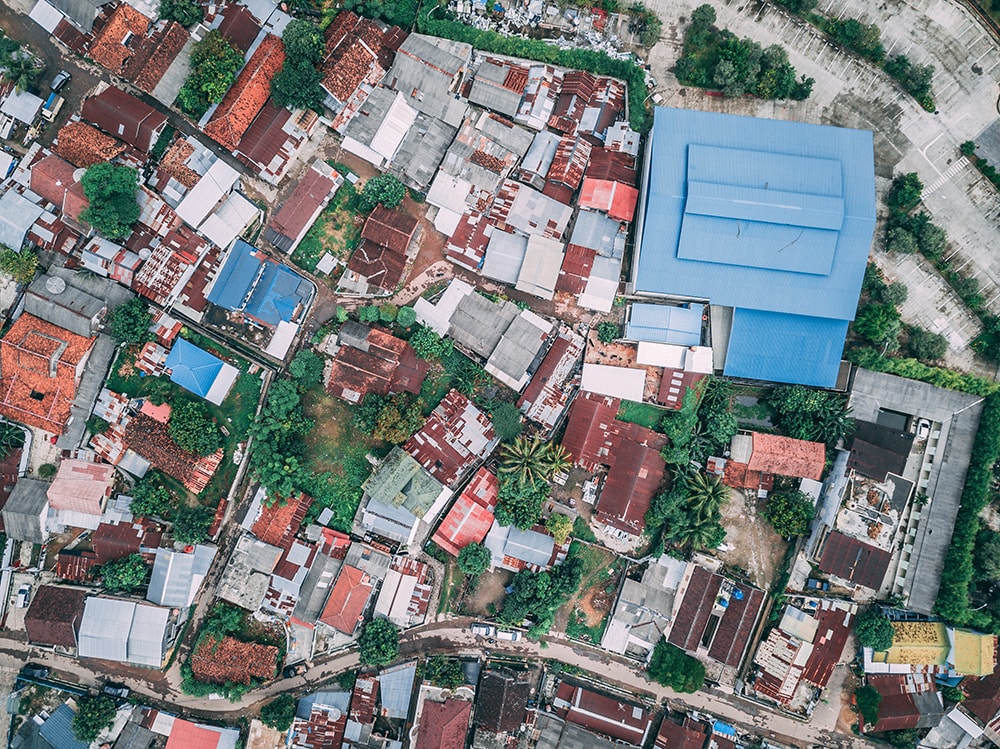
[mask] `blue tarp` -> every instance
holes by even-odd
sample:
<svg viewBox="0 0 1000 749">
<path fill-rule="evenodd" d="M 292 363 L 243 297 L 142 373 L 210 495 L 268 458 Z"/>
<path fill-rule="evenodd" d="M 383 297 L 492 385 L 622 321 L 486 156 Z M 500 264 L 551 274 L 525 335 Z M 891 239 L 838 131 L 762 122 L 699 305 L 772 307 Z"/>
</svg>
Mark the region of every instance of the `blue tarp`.
<svg viewBox="0 0 1000 749">
<path fill-rule="evenodd" d="M 170 377 L 171 381 L 183 388 L 203 398 L 207 396 L 224 364 L 223 360 L 178 337 L 165 362 L 166 368 L 171 371 Z"/>
</svg>

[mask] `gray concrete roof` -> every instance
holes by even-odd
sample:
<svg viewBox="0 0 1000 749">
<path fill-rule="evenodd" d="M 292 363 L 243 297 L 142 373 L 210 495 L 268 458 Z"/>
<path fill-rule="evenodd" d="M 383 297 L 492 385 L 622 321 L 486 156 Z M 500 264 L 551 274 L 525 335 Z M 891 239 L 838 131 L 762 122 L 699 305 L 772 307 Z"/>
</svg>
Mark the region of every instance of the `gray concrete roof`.
<svg viewBox="0 0 1000 749">
<path fill-rule="evenodd" d="M 540 328 L 535 321 L 548 322 L 533 313 L 529 315 L 522 313 L 511 322 L 488 361 L 488 366 L 498 369 L 513 380 L 518 381 L 530 370 L 536 368 L 541 359 L 547 335 L 551 333 L 552 327 L 550 322 L 546 328 Z"/>
<path fill-rule="evenodd" d="M 425 193 L 458 129 L 438 119 L 420 113 L 403 140 L 392 162 L 392 170 L 397 172 L 403 182 Z"/>
<path fill-rule="evenodd" d="M 25 237 L 27 232 L 38 218 L 44 213 L 44 209 L 13 190 L 8 190 L 0 199 L 0 243 L 16 251 L 20 251 L 25 241 Z"/>
<path fill-rule="evenodd" d="M 506 300 L 496 304 L 479 293 L 471 293 L 461 299 L 450 322 L 449 335 L 460 345 L 484 357 L 489 357 L 495 349 L 511 322 L 519 313 L 517 306 Z"/>
<path fill-rule="evenodd" d="M 12 539 L 34 543 L 41 543 L 45 541 L 41 517 L 48 503 L 47 491 L 49 486 L 48 482 L 31 478 L 21 478 L 16 483 L 2 511 L 6 534 Z"/>
<path fill-rule="evenodd" d="M 100 318 L 106 305 L 104 300 L 66 283 L 59 283 L 63 280 L 45 273 L 39 276 L 29 285 L 25 299 L 25 311 L 73 333 L 86 337 L 94 335 L 97 325 L 94 321 Z"/>
<path fill-rule="evenodd" d="M 507 75 L 507 67 L 488 61 L 482 64 L 477 72 L 469 97 L 469 101 L 510 117 L 516 116 L 522 97 L 522 93 L 502 87 Z"/>
<path fill-rule="evenodd" d="M 71 418 L 55 445 L 61 449 L 73 449 L 81 444 L 86 428 L 86 422 L 92 412 L 94 404 L 102 387 L 116 349 L 116 342 L 107 335 L 99 334 L 90 354 L 71 409 Z"/>
</svg>

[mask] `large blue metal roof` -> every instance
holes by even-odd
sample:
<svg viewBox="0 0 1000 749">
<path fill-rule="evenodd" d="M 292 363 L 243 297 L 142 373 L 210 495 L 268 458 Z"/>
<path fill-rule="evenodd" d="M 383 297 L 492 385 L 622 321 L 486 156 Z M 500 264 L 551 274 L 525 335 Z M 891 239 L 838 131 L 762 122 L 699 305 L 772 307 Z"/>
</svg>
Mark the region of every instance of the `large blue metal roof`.
<svg viewBox="0 0 1000 749">
<path fill-rule="evenodd" d="M 242 240 L 237 240 L 230 252 L 207 298 L 209 302 L 232 311 L 242 310 L 248 295 L 265 262 L 253 255 L 255 248 Z"/>
<path fill-rule="evenodd" d="M 738 357 L 732 368 L 751 378 L 803 382 L 802 376 L 817 380 L 789 362 L 780 367 L 773 357 L 774 348 L 784 347 L 769 337 L 742 327 L 766 322 L 772 330 L 794 334 L 804 330 L 801 319 L 782 324 L 775 313 L 837 322 L 814 324 L 811 335 L 841 332 L 854 316 L 875 223 L 875 195 L 872 133 L 864 131 L 678 109 L 656 108 L 640 249 L 633 281 L 637 292 L 707 299 L 714 304 L 736 308 L 729 351 Z M 817 341 L 815 345 L 840 359 L 843 332 L 837 341 Z M 814 384 L 833 385 L 837 372 L 826 367 L 824 376 Z M 750 311 L 772 314 L 765 316 L 744 314 Z"/>
<path fill-rule="evenodd" d="M 232 311 L 239 311 L 270 326 L 275 326 L 281 321 L 291 321 L 298 307 L 307 303 L 312 293 L 309 282 L 289 268 L 264 257 L 258 257 L 254 247 L 242 240 L 237 239 L 208 296 L 208 301 Z"/>
<path fill-rule="evenodd" d="M 219 358 L 179 337 L 175 342 L 165 362 L 165 367 L 171 371 L 170 378 L 177 385 L 203 398 L 207 396 L 225 363 Z"/>
</svg>

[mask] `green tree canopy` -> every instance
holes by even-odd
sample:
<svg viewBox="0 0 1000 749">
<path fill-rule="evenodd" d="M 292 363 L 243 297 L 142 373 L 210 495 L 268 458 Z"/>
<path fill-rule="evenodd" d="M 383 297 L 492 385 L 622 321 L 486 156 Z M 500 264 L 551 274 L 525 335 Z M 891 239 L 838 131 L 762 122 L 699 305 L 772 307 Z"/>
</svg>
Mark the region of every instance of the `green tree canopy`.
<svg viewBox="0 0 1000 749">
<path fill-rule="evenodd" d="M 395 625 L 387 619 L 378 618 L 367 623 L 364 627 L 358 642 L 360 659 L 362 664 L 376 666 L 383 666 L 391 664 L 399 655 L 399 633 Z"/>
<path fill-rule="evenodd" d="M 449 338 L 444 338 L 428 327 L 420 324 L 410 337 L 409 342 L 418 356 L 426 361 L 441 360 L 449 356 L 453 350 L 453 341 Z"/>
<path fill-rule="evenodd" d="M 597 331 L 598 339 L 604 343 L 610 343 L 617 339 L 620 335 L 620 328 L 618 324 L 606 321 L 598 324 Z"/>
<path fill-rule="evenodd" d="M 130 235 L 132 225 L 139 219 L 140 207 L 136 199 L 138 184 L 136 170 L 129 167 L 116 165 L 106 162 L 101 162 L 88 168 L 82 179 L 82 186 L 90 205 L 79 214 L 81 219 L 94 227 L 100 233 L 113 240 L 123 239 Z"/>
<path fill-rule="evenodd" d="M 106 563 L 99 568 L 104 588 L 109 591 L 131 591 L 141 587 L 146 583 L 148 567 L 140 554 L 133 554 Z"/>
<path fill-rule="evenodd" d="M 213 454 L 223 446 L 223 437 L 208 409 L 200 402 L 184 400 L 173 405 L 168 424 L 168 432 L 171 438 L 180 448 L 202 456 Z"/>
<path fill-rule="evenodd" d="M 132 501 L 130 508 L 133 515 L 141 517 L 157 516 L 168 520 L 173 512 L 175 500 L 173 494 L 160 481 L 155 472 L 151 472 L 137 482 L 131 493 Z"/>
<path fill-rule="evenodd" d="M 895 177 L 886 198 L 887 205 L 892 209 L 906 213 L 916 207 L 920 202 L 923 189 L 922 183 L 916 173 L 909 173 Z"/>
<path fill-rule="evenodd" d="M 393 444 L 402 444 L 425 423 L 425 419 L 419 401 L 408 404 L 403 396 L 391 396 L 385 406 L 378 415 L 375 428 L 371 435 L 375 438 Z"/>
<path fill-rule="evenodd" d="M 281 69 L 271 81 L 271 91 L 274 103 L 278 106 L 293 110 L 300 109 L 321 110 L 326 95 L 321 85 L 323 76 L 313 65 L 295 62 L 287 58 Z"/>
<path fill-rule="evenodd" d="M 12 277 L 17 284 L 25 285 L 33 280 L 38 267 L 38 255 L 31 249 L 23 248 L 18 252 L 0 243 L 0 271 L 6 273 Z"/>
<path fill-rule="evenodd" d="M 911 232 L 904 228 L 898 226 L 889 229 L 886 238 L 886 249 L 890 252 L 902 254 L 915 254 L 919 248 L 917 241 Z"/>
<path fill-rule="evenodd" d="M 882 699 L 882 695 L 872 685 L 865 685 L 856 690 L 855 697 L 858 711 L 867 725 L 875 725 L 878 721 L 879 710 Z"/>
<path fill-rule="evenodd" d="M 571 465 L 568 453 L 561 445 L 544 441 L 537 436 L 529 438 L 522 436 L 510 443 L 502 446 L 500 473 L 514 478 L 523 485 L 548 481 L 554 474 L 568 469 Z"/>
<path fill-rule="evenodd" d="M 556 544 L 561 545 L 565 543 L 569 538 L 573 530 L 574 524 L 574 519 L 563 513 L 553 512 L 546 521 L 545 528 L 552 534 Z"/>
<path fill-rule="evenodd" d="M 533 636 L 543 634 L 549 630 L 553 623 L 556 610 L 561 606 L 578 590 L 583 574 L 583 563 L 571 548 L 570 554 L 564 562 L 547 572 L 534 572 L 530 570 L 523 570 L 515 575 L 510 592 L 505 596 L 499 618 L 504 624 L 519 624 L 527 618 L 535 622 L 529 634 Z"/>
<path fill-rule="evenodd" d="M 417 0 L 345 0 L 342 7 L 346 10 L 353 10 L 360 15 L 383 20 L 389 24 L 408 29 L 413 25 L 417 10 L 418 4 Z"/>
<path fill-rule="evenodd" d="M 113 700 L 107 695 L 92 695 L 86 694 L 79 697 L 77 702 L 78 710 L 72 721 L 73 731 L 77 739 L 88 744 L 96 740 L 102 730 L 111 726 L 116 714 L 116 708 Z"/>
<path fill-rule="evenodd" d="M 400 307 L 397 315 L 396 322 L 400 327 L 407 328 L 411 327 L 416 321 L 416 314 L 414 309 L 409 306 Z"/>
<path fill-rule="evenodd" d="M 201 505 L 193 506 L 184 505 L 177 509 L 173 520 L 172 531 L 172 536 L 175 541 L 184 544 L 196 544 L 206 539 L 214 517 L 214 512 L 210 509 Z"/>
<path fill-rule="evenodd" d="M 894 631 L 890 620 L 875 607 L 873 606 L 855 618 L 855 630 L 861 647 L 870 647 L 877 651 L 885 651 L 893 645 Z"/>
<path fill-rule="evenodd" d="M 931 332 L 918 326 L 907 327 L 908 339 L 907 347 L 911 356 L 926 361 L 937 361 L 944 357 L 948 349 L 948 340 L 943 335 Z"/>
<path fill-rule="evenodd" d="M 800 491 L 793 491 L 773 493 L 768 496 L 766 506 L 762 514 L 772 525 L 777 533 L 783 537 L 794 536 L 802 536 L 808 534 L 815 514 L 815 506 L 811 498 Z"/>
<path fill-rule="evenodd" d="M 764 399 L 776 412 L 775 423 L 792 438 L 812 441 L 820 441 L 832 446 L 853 432 L 854 424 L 846 397 L 825 391 L 815 390 L 798 385 L 775 387 Z"/>
<path fill-rule="evenodd" d="M 460 550 L 457 561 L 459 569 L 466 575 L 477 576 L 485 573 L 490 569 L 492 556 L 490 551 L 483 544 L 474 542 L 467 545 Z"/>
<path fill-rule="evenodd" d="M 406 188 L 396 177 L 390 174 L 380 174 L 368 180 L 357 198 L 359 210 L 366 213 L 372 211 L 379 203 L 388 208 L 395 208 L 402 202 L 406 194 Z"/>
<path fill-rule="evenodd" d="M 525 483 L 514 477 L 501 475 L 497 506 L 494 511 L 496 519 L 502 526 L 513 525 L 519 529 L 528 530 L 540 520 L 543 505 L 550 493 L 547 483 L 543 481 L 529 481 Z"/>
<path fill-rule="evenodd" d="M 854 330 L 857 335 L 876 345 L 892 344 L 900 333 L 901 325 L 899 310 L 892 304 L 883 303 L 879 304 L 867 304 L 859 310 L 853 324 Z"/>
<path fill-rule="evenodd" d="M 976 537 L 975 549 L 973 562 L 977 577 L 984 580 L 995 580 L 1000 581 L 1000 534 L 984 526 L 979 531 Z"/>
<path fill-rule="evenodd" d="M 204 14 L 202 7 L 196 0 L 160 0 L 159 12 L 161 18 L 175 21 L 186 27 L 191 26 L 203 20 Z"/>
<path fill-rule="evenodd" d="M 319 384 L 324 368 L 323 359 L 311 349 L 304 349 L 296 353 L 289 365 L 289 373 L 300 385 L 306 388 Z"/>
<path fill-rule="evenodd" d="M 111 313 L 109 323 L 111 335 L 116 339 L 131 344 L 142 344 L 148 341 L 152 336 L 149 330 L 152 323 L 152 315 L 145 300 L 139 297 L 135 297 L 117 307 Z"/>
<path fill-rule="evenodd" d="M 243 64 L 243 54 L 215 28 L 206 33 L 202 39 L 193 44 L 190 57 L 190 71 L 184 84 L 178 94 L 177 103 L 182 110 L 197 119 L 207 110 L 210 104 L 220 102 L 233 83 L 237 72 Z"/>
<path fill-rule="evenodd" d="M 261 707 L 260 718 L 263 723 L 281 732 L 285 732 L 290 728 L 295 716 L 296 708 L 296 701 L 288 692 L 280 694 L 277 698 Z"/>
<path fill-rule="evenodd" d="M 428 658 L 424 666 L 423 675 L 424 680 L 441 688 L 454 690 L 465 682 L 461 661 L 457 659 L 438 656 Z"/>
<path fill-rule="evenodd" d="M 520 412 L 514 404 L 502 401 L 494 404 L 490 410 L 489 415 L 497 438 L 504 442 L 510 442 L 519 437 L 523 429 Z"/>
<path fill-rule="evenodd" d="M 318 26 L 309 19 L 296 18 L 289 22 L 282 33 L 282 38 L 286 59 L 291 59 L 300 64 L 316 65 L 322 58 L 325 51 L 325 44 L 322 33 Z"/>
<path fill-rule="evenodd" d="M 651 679 L 680 693 L 691 693 L 696 692 L 703 686 L 705 677 L 705 668 L 701 662 L 674 645 L 667 642 L 665 638 L 661 638 L 654 649 L 650 662 L 647 668 L 648 674 Z"/>
</svg>

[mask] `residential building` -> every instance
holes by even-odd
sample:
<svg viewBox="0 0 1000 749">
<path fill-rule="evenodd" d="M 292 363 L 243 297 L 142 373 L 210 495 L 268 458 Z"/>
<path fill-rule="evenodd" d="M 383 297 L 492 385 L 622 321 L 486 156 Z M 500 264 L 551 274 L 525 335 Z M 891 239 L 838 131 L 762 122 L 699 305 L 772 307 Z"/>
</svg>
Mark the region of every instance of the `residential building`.
<svg viewBox="0 0 1000 749">
<path fill-rule="evenodd" d="M 346 272 L 340 281 L 340 287 L 363 294 L 390 295 L 395 291 L 403 279 L 403 274 L 418 228 L 418 220 L 400 210 L 388 209 L 379 204 L 368 217 L 362 230 L 360 243 L 348 261 Z"/>
<path fill-rule="evenodd" d="M 876 591 L 880 590 L 891 560 L 891 552 L 846 535 L 839 531 L 832 531 L 827 537 L 819 561 L 819 569 L 840 579 L 850 586 L 859 585 Z"/>
<path fill-rule="evenodd" d="M 542 189 L 543 194 L 569 206 L 576 192 L 580 188 L 593 146 L 586 140 L 565 134 L 559 141 L 546 177 L 545 185 Z M 620 220 L 631 221 L 631 215 Z M 613 218 L 619 218 L 616 214 Z"/>
<path fill-rule="evenodd" d="M 409 104 L 402 93 L 388 88 L 379 87 L 374 89 L 360 106 L 357 114 L 344 127 L 343 149 L 381 169 L 394 158 L 408 132 L 416 121 L 418 110 Z"/>
<path fill-rule="evenodd" d="M 441 702 L 425 700 L 423 704 L 413 749 L 464 749 L 472 710 L 472 703 L 466 700 L 454 699 L 446 699 Z"/>
<path fill-rule="evenodd" d="M 942 622 L 920 621 L 892 621 L 893 634 L 893 645 L 885 651 L 874 651 L 870 648 L 864 648 L 864 667 L 867 674 L 896 674 L 927 673 L 951 676 L 990 676 L 997 666 L 997 641 L 994 635 L 984 634 L 948 626 Z"/>
<path fill-rule="evenodd" d="M 28 641 L 34 646 L 52 647 L 67 651 L 75 650 L 77 644 L 77 638 L 84 610 L 84 600 L 88 593 L 84 589 L 47 585 L 41 585 L 35 591 L 24 620 Z"/>
<path fill-rule="evenodd" d="M 455 95 L 470 64 L 472 49 L 471 45 L 419 34 L 409 34 L 398 50 L 392 65 L 385 77 L 385 85 L 403 94 L 410 106 L 423 113 L 441 120 L 454 127 L 459 127 L 467 105 Z"/>
<path fill-rule="evenodd" d="M 540 525 L 533 529 L 522 530 L 512 525 L 503 526 L 495 520 L 483 543 L 491 553 L 491 567 L 507 569 L 516 572 L 526 569 L 537 571 L 547 571 L 565 556 L 565 549 L 556 545 L 551 534 L 544 532 Z"/>
<path fill-rule="evenodd" d="M 78 652 L 80 658 L 92 658 L 133 664 L 159 669 L 163 664 L 169 644 L 177 632 L 178 622 L 170 609 L 120 599 L 88 597 L 79 629 Z"/>
<path fill-rule="evenodd" d="M 532 695 L 533 690 L 531 674 L 523 671 L 515 671 L 505 668 L 497 668 L 486 671 L 481 677 L 477 695 L 477 701 L 474 722 L 476 730 L 477 744 L 481 733 L 500 734 L 510 736 L 518 734 L 525 720 L 527 712 L 527 704 Z"/>
<path fill-rule="evenodd" d="M 105 507 L 114 487 L 116 472 L 114 467 L 105 463 L 97 463 L 73 459 L 65 459 L 59 463 L 58 471 L 47 492 L 53 525 L 96 530 L 100 523 Z"/>
<path fill-rule="evenodd" d="M 562 681 L 558 687 L 552 703 L 555 713 L 570 723 L 574 723 L 588 730 L 608 737 L 614 740 L 642 746 L 649 735 L 652 727 L 652 715 L 645 707 Z"/>
<path fill-rule="evenodd" d="M 239 146 L 234 152 L 236 158 L 260 175 L 262 179 L 273 185 L 277 185 L 295 162 L 296 157 L 322 125 L 319 116 L 311 110 L 299 110 L 292 112 L 284 107 L 278 107 L 269 101 L 261 109 L 239 141 Z"/>
<path fill-rule="evenodd" d="M 727 486 L 766 494 L 772 488 L 774 475 L 809 479 L 818 481 L 822 476 L 825 465 L 826 452 L 824 444 L 764 433 L 752 432 L 748 434 L 737 434 L 732 438 L 729 458 L 725 461 L 722 480 Z"/>
<path fill-rule="evenodd" d="M 369 392 L 384 396 L 390 393 L 419 393 L 429 367 L 428 363 L 418 357 L 409 344 L 377 328 L 371 328 L 360 323 L 346 321 L 338 333 L 339 346 L 330 366 L 324 374 L 327 392 L 351 403 L 361 403 Z"/>
<path fill-rule="evenodd" d="M 494 522 L 493 511 L 497 502 L 499 485 L 497 476 L 484 466 L 479 469 L 458 497 L 442 521 L 432 539 L 434 543 L 453 556 L 457 556 L 461 549 L 472 543 L 481 543 L 486 537 Z"/>
<path fill-rule="evenodd" d="M 601 642 L 601 647 L 619 655 L 629 655 L 647 661 L 657 644 L 671 627 L 682 598 L 682 584 L 689 573 L 688 564 L 663 554 L 659 559 L 650 562 L 639 581 L 627 577 L 624 581 Z"/>
<path fill-rule="evenodd" d="M 320 622 L 349 636 L 353 635 L 364 618 L 364 614 L 374 589 L 371 575 L 346 563 L 340 570 L 319 619 Z"/>
<path fill-rule="evenodd" d="M 47 481 L 24 477 L 17 481 L 2 509 L 4 532 L 9 538 L 33 544 L 44 544 L 48 537 L 49 502 L 47 492 L 49 485 Z"/>
<path fill-rule="evenodd" d="M 710 726 L 687 715 L 680 717 L 675 721 L 671 715 L 665 715 L 656 738 L 654 746 L 658 749 L 705 749 L 712 733 Z"/>
<path fill-rule="evenodd" d="M 387 618 L 400 628 L 406 629 L 424 622 L 432 591 L 429 568 L 426 564 L 408 557 L 396 556 L 387 571 L 374 606 L 375 615 Z"/>
<path fill-rule="evenodd" d="M 594 733 L 575 723 L 564 720 L 549 713 L 539 713 L 535 725 L 539 735 L 536 745 L 537 749 L 636 749 L 635 745 L 605 738 Z"/>
<path fill-rule="evenodd" d="M 322 66 L 323 78 L 322 85 L 327 94 L 326 104 L 335 114 L 332 127 L 339 132 L 358 110 L 374 87 L 382 80 L 394 56 L 392 52 L 384 43 L 385 31 L 379 23 L 350 12 L 338 15 L 325 31 L 326 51 Z"/>
<path fill-rule="evenodd" d="M 450 494 L 449 490 L 411 455 L 399 447 L 395 447 L 363 484 L 364 496 L 355 521 L 362 531 L 367 531 L 405 546 L 411 546 L 424 538 Z"/>
<path fill-rule="evenodd" d="M 915 675 L 884 675 L 868 676 L 866 680 L 868 685 L 874 687 L 882 698 L 878 706 L 878 720 L 874 723 L 867 723 L 861 715 L 859 723 L 863 732 L 901 731 L 911 729 L 927 729 L 939 725 L 944 715 L 945 709 L 941 695 L 934 680 L 926 674 Z"/>
<path fill-rule="evenodd" d="M 215 405 L 221 405 L 229 393 L 239 376 L 239 369 L 182 338 L 177 338 L 164 362 L 164 371 L 175 384 Z"/>
<path fill-rule="evenodd" d="M 290 746 L 294 749 L 324 749 L 340 747 L 345 735 L 351 694 L 343 692 L 320 692 L 306 696 L 298 701 L 295 717 L 290 732 Z"/>
<path fill-rule="evenodd" d="M 343 183 L 343 178 L 323 161 L 315 160 L 292 193 L 270 221 L 264 231 L 263 238 L 283 252 L 291 254 Z"/>
<path fill-rule="evenodd" d="M 639 194 L 637 188 L 612 180 L 600 180 L 587 176 L 583 181 L 578 202 L 579 207 L 603 212 L 610 218 L 617 221 L 632 222 Z"/>
<path fill-rule="evenodd" d="M 658 107 L 647 149 L 646 168 L 630 290 L 642 295 L 711 301 L 714 329 L 730 330 L 726 347 L 717 346 L 718 366 L 728 376 L 828 387 L 838 384 L 844 336 L 855 312 L 875 222 L 873 140 L 869 132 L 809 124 Z M 792 243 L 803 250 L 790 255 L 784 250 Z M 741 227 L 734 242 L 735 225 Z"/>
<path fill-rule="evenodd" d="M 167 116 L 128 93 L 112 86 L 101 89 L 99 85 L 99 93 L 84 100 L 81 111 L 82 119 L 94 124 L 106 133 L 145 153 L 149 153 L 166 127 L 168 120 Z"/>
<path fill-rule="evenodd" d="M 608 77 L 596 76 L 586 71 L 572 70 L 564 74 L 560 91 L 548 123 L 551 128 L 564 133 L 578 135 L 597 145 L 602 145 L 610 126 L 623 117 L 625 110 L 626 87 L 622 81 Z"/>
<path fill-rule="evenodd" d="M 508 61 L 496 60 L 487 58 L 477 69 L 468 97 L 471 103 L 487 108 L 507 117 L 512 118 L 517 115 L 529 76 L 529 69 Z"/>
<path fill-rule="evenodd" d="M 66 124 L 59 130 L 54 147 L 56 153 L 77 168 L 86 168 L 98 163 L 110 162 L 120 155 L 126 150 L 126 146 L 115 138 L 82 121 L 75 121 Z"/>
<path fill-rule="evenodd" d="M 80 180 L 82 176 L 73 165 L 54 154 L 49 154 L 31 164 L 29 187 L 32 192 L 41 197 L 45 205 L 52 205 L 61 216 L 76 223 L 82 211 L 88 207 L 89 203 L 84 193 Z"/>
<path fill-rule="evenodd" d="M 219 582 L 217 594 L 219 598 L 251 611 L 255 611 L 261 604 L 270 585 L 270 577 L 282 553 L 282 549 L 259 540 L 248 534 L 244 534 L 238 540 Z"/>
<path fill-rule="evenodd" d="M 183 608 L 189 607 L 194 601 L 198 591 L 210 568 L 216 553 L 215 547 L 202 544 L 197 544 L 192 552 L 181 552 L 161 547 L 155 550 L 155 559 L 146 595 L 146 599 L 160 606 Z"/>
<path fill-rule="evenodd" d="M 552 342 L 517 402 L 518 407 L 527 418 L 541 425 L 548 430 L 553 429 L 561 418 L 569 401 L 572 390 L 571 375 L 579 365 L 584 349 L 584 338 L 567 327 L 562 325 L 557 335 L 552 338 Z"/>
<path fill-rule="evenodd" d="M 35 224 L 46 212 L 43 207 L 29 200 L 19 193 L 11 189 L 0 196 L 0 243 L 18 252 L 23 248 L 28 239 L 29 232 Z"/>
<path fill-rule="evenodd" d="M 72 273 L 64 275 L 57 275 L 42 274 L 33 280 L 26 291 L 24 305 L 25 312 L 39 319 L 43 319 L 78 336 L 90 339 L 97 335 L 108 309 L 107 300 L 98 298 L 88 293 L 74 284 L 78 274 Z"/>
<path fill-rule="evenodd" d="M 532 188 L 508 179 L 499 188 L 490 211 L 490 218 L 501 231 L 516 231 L 529 236 L 535 235 L 557 240 L 562 238 L 573 212 L 572 208 L 557 201 Z"/>
</svg>

